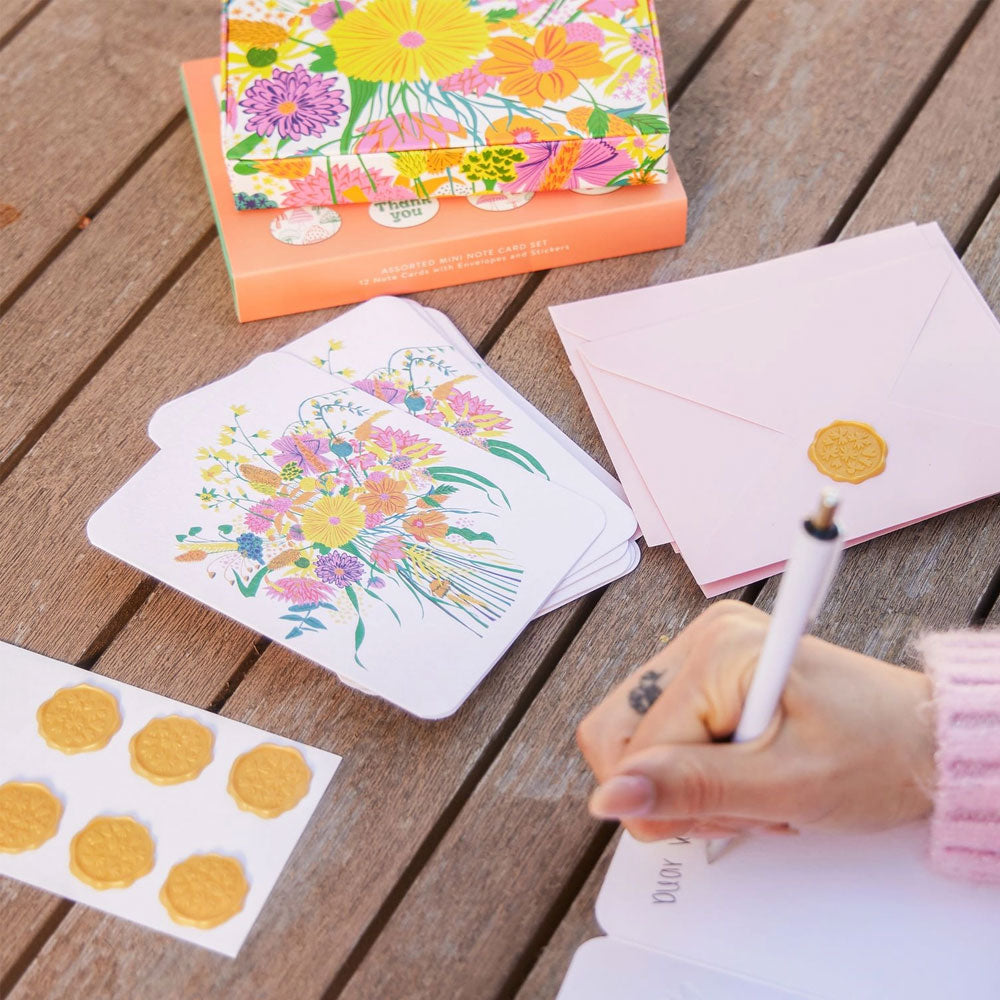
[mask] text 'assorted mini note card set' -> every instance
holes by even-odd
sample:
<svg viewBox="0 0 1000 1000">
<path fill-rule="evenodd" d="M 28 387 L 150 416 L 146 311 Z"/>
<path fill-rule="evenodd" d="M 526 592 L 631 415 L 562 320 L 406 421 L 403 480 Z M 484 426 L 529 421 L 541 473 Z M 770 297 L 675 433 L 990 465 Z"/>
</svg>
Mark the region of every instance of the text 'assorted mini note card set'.
<svg viewBox="0 0 1000 1000">
<path fill-rule="evenodd" d="M 0 842 L 0 873 L 234 958 L 248 934 L 340 763 L 340 757 L 4 643 L 0 643 Z"/>
<path fill-rule="evenodd" d="M 347 683 L 384 698 L 423 718 L 444 717 L 457 709 L 531 619 L 629 572 L 637 564 L 636 521 L 616 482 L 483 365 L 457 330 L 440 314 L 403 299 L 375 299 L 223 379 L 164 405 L 153 415 L 148 432 L 161 451 L 91 517 L 87 532 L 95 545 L 335 672 Z"/>
<path fill-rule="evenodd" d="M 1000 492 L 1000 407 L 1000 326 L 937 225 L 911 224 L 731 271 L 550 308 L 553 319 L 648 545 L 673 544 L 708 597 L 779 573 L 788 554 L 792 526 L 826 485 L 839 488 L 848 544 L 854 544 Z"/>
<path fill-rule="evenodd" d="M 574 956 L 557 1000 L 606 1000 L 610 990 L 633 1000 L 784 1000 L 790 996 L 829 1000 L 941 1000 L 946 997 L 993 1000 L 1000 995 L 1000 953 L 996 946 L 1000 915 L 1000 895 L 995 886 L 955 880 L 931 870 L 927 857 L 928 825 L 915 823 L 880 833 L 855 834 L 803 832 L 797 836 L 751 835 L 738 841 L 711 865 L 707 861 L 704 841 L 679 838 L 644 844 L 623 833 L 597 900 L 596 918 L 609 937 L 587 941 Z"/>
</svg>

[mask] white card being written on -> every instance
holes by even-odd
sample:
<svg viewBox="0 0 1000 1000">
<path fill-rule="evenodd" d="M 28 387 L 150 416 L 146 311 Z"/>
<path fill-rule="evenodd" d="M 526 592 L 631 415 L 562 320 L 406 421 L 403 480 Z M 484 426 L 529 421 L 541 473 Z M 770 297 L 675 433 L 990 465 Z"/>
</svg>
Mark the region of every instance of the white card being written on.
<svg viewBox="0 0 1000 1000">
<path fill-rule="evenodd" d="M 612 938 L 595 938 L 582 945 L 575 954 L 556 1000 L 606 1000 L 610 997 L 622 997 L 628 1000 L 793 1000 L 804 995 L 715 969 L 689 962 Z"/>
<path fill-rule="evenodd" d="M 919 822 L 879 834 L 848 835 L 804 833 L 794 837 L 752 836 L 740 841 L 712 865 L 706 862 L 704 841 L 677 839 L 643 845 L 624 833 L 597 901 L 597 920 L 608 935 L 680 958 L 767 982 L 825 1000 L 884 1000 L 889 997 L 929 1000 L 955 996 L 968 1000 L 993 1000 L 1000 995 L 1000 949 L 996 948 L 1000 919 L 1000 888 L 956 881 L 931 871 L 926 857 L 927 827 Z"/>
<path fill-rule="evenodd" d="M 0 843 L 0 873 L 106 912 L 233 957 L 237 954 L 342 760 L 337 756 L 106 677 L 0 642 L 0 802 L 12 816 L 26 784 L 36 786 L 31 794 L 49 795 L 59 802 L 62 810 L 35 809 L 36 831 L 0 820 L 0 837 L 23 838 L 19 843 Z M 239 863 L 248 887 L 242 909 L 212 928 L 176 923 L 159 896 L 173 867 L 194 856 L 215 854 Z M 145 827 L 153 846 L 153 868 L 122 888 L 97 888 L 70 871 L 71 843 L 94 819 L 128 817 Z M 267 819 L 244 808 L 229 790 L 231 769 L 238 758 L 265 745 L 296 750 L 308 771 L 307 784 L 289 797 L 286 811 Z M 175 715 L 209 731 L 190 779 L 161 785 L 133 769 L 130 743 L 150 722 Z M 86 684 L 106 712 L 108 741 L 101 748 L 69 753 L 57 748 L 60 717 L 71 722 L 72 708 L 52 709 L 43 722 L 36 716 L 40 707 L 58 693 Z M 86 854 L 89 837 L 83 836 L 82 870 L 89 875 L 117 864 L 114 859 Z M 292 754 L 293 766 L 305 774 Z M 91 708 L 90 722 L 99 715 Z"/>
<path fill-rule="evenodd" d="M 467 448 L 449 435 L 289 355 L 264 355 L 242 370 L 157 411 L 155 440 L 164 448 L 90 518 L 87 531 L 94 544 L 420 717 L 437 718 L 454 712 L 541 607 L 552 590 L 602 530 L 606 519 L 596 504 L 479 449 Z"/>
</svg>

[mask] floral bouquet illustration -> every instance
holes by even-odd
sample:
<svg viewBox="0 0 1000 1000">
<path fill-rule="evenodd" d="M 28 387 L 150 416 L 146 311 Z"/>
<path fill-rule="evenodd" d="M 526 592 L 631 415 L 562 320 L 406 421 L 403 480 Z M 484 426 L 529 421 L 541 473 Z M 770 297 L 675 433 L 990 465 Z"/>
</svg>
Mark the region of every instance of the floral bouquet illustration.
<svg viewBox="0 0 1000 1000">
<path fill-rule="evenodd" d="M 350 389 L 304 399 L 295 421 L 279 434 L 245 426 L 246 406 L 231 406 L 232 423 L 222 426 L 217 447 L 202 447 L 197 454 L 203 486 L 197 494 L 203 509 L 225 515 L 212 525 L 195 525 L 176 535 L 177 561 L 202 564 L 209 575 L 233 586 L 248 600 L 263 596 L 285 606 L 280 618 L 290 623 L 286 641 L 336 625 L 353 625 L 355 657 L 360 666 L 368 612 L 378 603 L 400 623 L 398 608 L 403 601 L 415 602 L 423 613 L 443 614 L 480 636 L 513 605 L 523 573 L 482 526 L 483 520 L 511 507 L 505 492 L 495 483 L 474 471 L 449 462 L 443 447 L 428 438 L 394 425 L 390 411 L 373 412 L 353 401 Z"/>
<path fill-rule="evenodd" d="M 222 107 L 223 141 L 237 208 L 296 207 L 448 196 L 597 188 L 665 182 L 669 129 L 658 31 L 648 0 L 330 0 L 224 0 L 223 13 Z"/>
<path fill-rule="evenodd" d="M 510 419 L 489 401 L 460 387 L 465 383 L 475 380 L 476 376 L 462 373 L 450 362 L 457 352 L 453 347 L 434 345 L 401 348 L 392 353 L 385 365 L 358 379 L 353 371 L 339 366 L 334 356 L 343 346 L 340 341 L 330 340 L 325 354 L 311 359 L 316 366 L 351 381 L 355 387 L 379 400 L 398 407 L 403 406 L 415 417 L 515 464 L 528 472 L 550 478 L 542 463 L 531 453 L 507 438 L 513 429 Z"/>
</svg>

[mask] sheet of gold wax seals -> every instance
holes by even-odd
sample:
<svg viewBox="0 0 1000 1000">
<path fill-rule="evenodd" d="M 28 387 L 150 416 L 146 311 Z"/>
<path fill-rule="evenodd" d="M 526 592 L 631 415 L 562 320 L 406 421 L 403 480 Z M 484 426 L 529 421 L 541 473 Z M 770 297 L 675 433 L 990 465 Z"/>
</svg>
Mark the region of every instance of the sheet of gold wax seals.
<svg viewBox="0 0 1000 1000">
<path fill-rule="evenodd" d="M 325 751 L 0 642 L 0 844 L 0 873 L 230 956 L 236 955 L 332 778 L 341 758 Z"/>
</svg>

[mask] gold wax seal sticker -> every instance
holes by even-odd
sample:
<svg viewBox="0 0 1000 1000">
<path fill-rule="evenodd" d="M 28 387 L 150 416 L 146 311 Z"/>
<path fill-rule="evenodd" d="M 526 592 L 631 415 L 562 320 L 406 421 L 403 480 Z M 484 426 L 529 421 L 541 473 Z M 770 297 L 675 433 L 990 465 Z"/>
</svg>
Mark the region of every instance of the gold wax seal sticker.
<svg viewBox="0 0 1000 1000">
<path fill-rule="evenodd" d="M 77 878 L 96 889 L 126 888 L 152 871 L 154 864 L 154 844 L 149 831 L 143 824 L 128 816 L 99 816 L 92 820 L 73 837 L 70 846 L 70 870 Z"/>
<path fill-rule="evenodd" d="M 837 420 L 817 431 L 807 455 L 819 471 L 835 481 L 857 484 L 880 474 L 885 469 L 888 445 L 871 425 L 856 421 Z"/>
<path fill-rule="evenodd" d="M 213 758 L 214 735 L 210 729 L 193 719 L 176 715 L 152 719 L 131 738 L 129 745 L 132 770 L 155 784 L 164 785 L 176 784 L 197 778 Z"/>
<path fill-rule="evenodd" d="M 240 808 L 264 818 L 273 818 L 293 808 L 307 794 L 311 780 L 311 772 L 302 755 L 296 748 L 271 744 L 263 744 L 237 758 L 230 771 L 228 790 Z"/>
<path fill-rule="evenodd" d="M 0 853 L 18 853 L 36 849 L 57 833 L 63 810 L 62 803 L 46 785 L 34 782 L 10 781 L 0 786 Z"/>
<path fill-rule="evenodd" d="M 76 686 L 61 689 L 39 707 L 36 714 L 39 732 L 49 746 L 68 754 L 98 750 L 106 746 L 122 724 L 117 699 L 107 691 L 84 682 Z"/>
<path fill-rule="evenodd" d="M 242 910 L 249 887 L 242 865 L 237 859 L 217 854 L 193 855 L 172 867 L 159 893 L 160 900 L 174 923 L 208 930 L 223 923 Z"/>
</svg>

